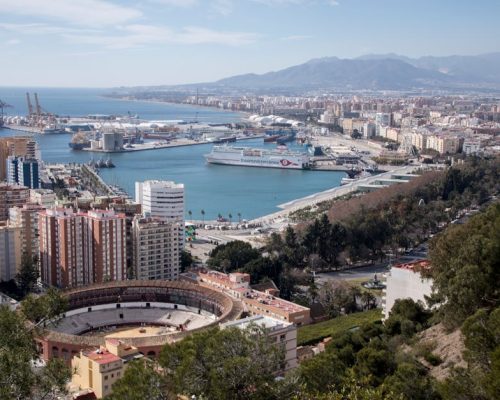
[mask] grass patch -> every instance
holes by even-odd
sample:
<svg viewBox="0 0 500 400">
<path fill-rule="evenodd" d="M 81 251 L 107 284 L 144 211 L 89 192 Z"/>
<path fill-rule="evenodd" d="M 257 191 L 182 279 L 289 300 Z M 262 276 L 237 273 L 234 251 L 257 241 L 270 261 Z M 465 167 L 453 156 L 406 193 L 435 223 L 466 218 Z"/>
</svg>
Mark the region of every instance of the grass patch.
<svg viewBox="0 0 500 400">
<path fill-rule="evenodd" d="M 338 336 L 349 330 L 360 326 L 366 323 L 370 323 L 381 320 L 382 314 L 380 309 L 374 309 L 368 311 L 355 313 L 339 317 L 326 321 L 304 326 L 298 328 L 298 332 L 297 345 L 307 345 L 314 344 L 329 336 Z"/>
</svg>

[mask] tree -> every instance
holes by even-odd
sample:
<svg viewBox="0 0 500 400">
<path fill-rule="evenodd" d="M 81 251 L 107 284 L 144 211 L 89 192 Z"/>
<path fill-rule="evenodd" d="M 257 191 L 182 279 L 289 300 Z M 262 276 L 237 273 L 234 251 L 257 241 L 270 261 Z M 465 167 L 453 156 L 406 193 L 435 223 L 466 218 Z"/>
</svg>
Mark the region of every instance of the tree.
<svg viewBox="0 0 500 400">
<path fill-rule="evenodd" d="M 250 261 L 260 257 L 260 252 L 252 247 L 250 244 L 242 241 L 234 241 L 222 244 L 213 249 L 207 262 L 209 266 L 220 271 L 224 260 L 228 260 L 227 268 L 227 272 L 229 272 L 240 269 Z"/>
<path fill-rule="evenodd" d="M 232 215 L 230 212 L 228 215 L 229 222 L 231 223 L 232 221 L 233 216 Z"/>
<path fill-rule="evenodd" d="M 469 316 L 481 307 L 492 308 L 500 304 L 500 289 L 498 283 L 500 279 L 500 269 L 498 265 L 500 250 L 500 204 L 496 203 L 488 208 L 485 212 L 472 217 L 466 224 L 452 226 L 431 243 L 430 250 L 431 268 L 430 272 L 433 279 L 433 290 L 432 303 L 441 305 L 438 312 L 443 318 L 443 322 L 449 327 L 457 327 Z"/>
<path fill-rule="evenodd" d="M 237 214 L 239 223 L 241 223 L 241 216 L 242 216 L 241 212 L 238 212 Z"/>
<path fill-rule="evenodd" d="M 204 224 L 205 218 L 205 212 L 203 208 L 201 211 L 201 213 L 203 222 Z"/>
<path fill-rule="evenodd" d="M 185 272 L 187 268 L 189 268 L 193 263 L 193 258 L 190 252 L 185 250 L 182 250 L 181 253 L 180 268 L 181 272 Z"/>
<path fill-rule="evenodd" d="M 153 400 L 163 400 L 176 399 L 175 395 L 169 392 L 166 376 L 156 368 L 152 361 L 146 358 L 139 360 L 131 361 L 128 365 L 122 378 L 113 385 L 113 393 L 105 398 L 108 400 L 142 400 L 146 398 Z"/>
<path fill-rule="evenodd" d="M 63 395 L 66 391 L 65 386 L 72 373 L 66 368 L 62 360 L 55 359 L 48 362 L 46 366 L 37 372 L 32 366 L 32 362 L 39 359 L 33 335 L 36 327 L 30 325 L 22 313 L 10 310 L 7 306 L 3 305 L 0 310 L 0 399 L 4 400 L 29 398 L 33 399 L 43 399 L 56 398 L 55 395 Z M 56 311 L 45 309 L 52 314 Z"/>
<path fill-rule="evenodd" d="M 38 326 L 43 326 L 45 322 L 58 316 L 65 312 L 67 308 L 68 302 L 67 298 L 61 295 L 61 294 L 56 288 L 49 288 L 45 295 L 39 297 L 32 295 L 28 295 L 21 304 L 21 310 L 26 317 L 28 319 Z"/>
<path fill-rule="evenodd" d="M 359 129 L 354 129 L 351 135 L 351 138 L 355 139 L 359 139 L 362 138 L 362 134 L 357 130 Z"/>
<path fill-rule="evenodd" d="M 25 251 L 22 256 L 20 268 L 18 273 L 16 276 L 16 280 L 20 290 L 25 295 L 31 292 L 34 288 L 36 284 L 39 277 L 38 265 L 37 258 L 32 258 L 31 253 Z"/>
<path fill-rule="evenodd" d="M 160 354 L 159 362 L 167 373 L 167 377 L 172 383 L 173 392 L 189 396 L 194 395 L 201 398 L 208 399 L 266 399 L 266 395 L 275 384 L 274 373 L 284 367 L 284 352 L 282 348 L 269 340 L 265 329 L 252 325 L 244 330 L 233 328 L 207 330 L 191 335 L 183 340 L 172 344 L 167 344 Z"/>
<path fill-rule="evenodd" d="M 190 210 L 188 211 L 189 219 L 192 219 L 192 211 Z"/>
</svg>

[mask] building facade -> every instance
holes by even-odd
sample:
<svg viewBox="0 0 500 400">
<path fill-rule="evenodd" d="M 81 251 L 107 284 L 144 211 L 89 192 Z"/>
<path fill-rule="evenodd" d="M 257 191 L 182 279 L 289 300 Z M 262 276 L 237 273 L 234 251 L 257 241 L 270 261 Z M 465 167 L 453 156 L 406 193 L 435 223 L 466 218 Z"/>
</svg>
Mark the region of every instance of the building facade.
<svg viewBox="0 0 500 400">
<path fill-rule="evenodd" d="M 174 280 L 178 278 L 180 267 L 180 259 L 181 255 L 179 243 L 179 236 L 184 234 L 184 227 L 180 224 L 176 222 L 170 222 L 151 217 L 147 218 L 138 216 L 134 220 L 132 225 L 133 247 L 133 260 L 134 278 L 142 280 Z"/>
<path fill-rule="evenodd" d="M 14 207 L 9 210 L 9 220 L 12 225 L 21 228 L 21 248 L 22 254 L 30 254 L 33 259 L 38 258 L 39 254 L 39 243 L 38 220 L 39 211 L 40 212 L 46 208 L 37 204 L 28 203 L 20 207 Z"/>
<path fill-rule="evenodd" d="M 409 298 L 416 302 L 421 301 L 425 303 L 425 296 L 429 296 L 432 292 L 432 279 L 422 277 L 420 272 L 429 268 L 429 262 L 424 260 L 412 263 L 402 264 L 392 266 L 389 272 L 385 275 L 386 287 L 383 291 L 382 301 L 383 315 L 384 319 L 388 318 L 391 310 L 396 300 Z"/>
<path fill-rule="evenodd" d="M 22 157 L 10 156 L 7 160 L 7 182 L 11 184 L 18 184 L 33 189 L 40 189 L 39 166 L 37 159 L 30 159 Z"/>
<path fill-rule="evenodd" d="M 0 221 L 6 221 L 9 217 L 9 209 L 13 207 L 21 207 L 29 201 L 30 193 L 28 188 L 18 185 L 12 185 L 5 183 L 0 183 Z"/>
<path fill-rule="evenodd" d="M 21 251 L 21 229 L 4 222 L 0 224 L 0 281 L 8 281 L 15 278 L 21 263 L 22 252 Z"/>
<path fill-rule="evenodd" d="M 42 281 L 46 284 L 59 287 L 76 287 L 93 283 L 126 279 L 126 247 L 125 216 L 108 210 L 93 210 L 86 213 L 74 212 L 70 209 L 48 209 L 39 213 L 40 257 Z"/>
<path fill-rule="evenodd" d="M 14 156 L 23 157 L 31 159 L 37 159 L 37 145 L 35 140 L 30 137 L 5 137 L 0 139 L 0 181 L 3 181 L 7 179 L 7 160 L 9 156 Z"/>
<path fill-rule="evenodd" d="M 100 399 L 111 394 L 113 384 L 123 377 L 128 362 L 142 358 L 143 354 L 139 352 L 137 348 L 127 345 L 116 339 L 106 339 L 105 344 L 98 349 L 81 351 L 79 355 L 74 356 L 71 362 L 72 371 L 74 371 L 72 378 L 72 384 L 81 390 L 88 389 L 92 390 L 96 398 Z"/>
</svg>

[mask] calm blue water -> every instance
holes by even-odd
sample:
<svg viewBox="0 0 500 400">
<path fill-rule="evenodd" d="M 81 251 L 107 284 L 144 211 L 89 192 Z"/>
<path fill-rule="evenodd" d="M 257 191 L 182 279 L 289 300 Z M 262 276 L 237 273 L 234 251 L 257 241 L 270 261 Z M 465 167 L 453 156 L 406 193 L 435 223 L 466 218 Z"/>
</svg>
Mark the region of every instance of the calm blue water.
<svg viewBox="0 0 500 400">
<path fill-rule="evenodd" d="M 174 180 L 185 184 L 186 192 L 186 212 L 191 209 L 193 217 L 201 219 L 200 210 L 206 210 L 205 219 L 213 219 L 220 213 L 225 216 L 231 213 L 236 220 L 238 212 L 247 220 L 279 210 L 276 205 L 302 197 L 340 185 L 340 181 L 344 174 L 339 172 L 321 172 L 220 166 L 206 164 L 202 155 L 210 151 L 211 145 L 190 146 L 139 152 L 112 154 L 112 158 L 117 167 L 113 169 L 103 169 L 100 174 L 107 182 L 120 185 L 134 196 L 134 181 L 150 179 Z M 83 115 L 91 113 L 113 114 L 138 113 L 143 119 L 193 119 L 197 111 L 199 120 L 215 122 L 234 122 L 241 118 L 241 114 L 224 112 L 205 108 L 141 102 L 131 102 L 108 99 L 99 97 L 99 91 L 75 89 L 37 89 L 44 108 L 58 114 Z M 71 151 L 68 145 L 71 135 L 58 135 L 36 136 L 42 153 L 42 158 L 47 162 L 88 162 L 92 153 Z M 24 114 L 23 103 L 26 89 L 0 89 L 0 99 L 16 106 L 14 114 Z M 272 144 L 264 145 L 262 139 L 253 139 L 239 144 L 255 147 L 276 146 Z M 5 129 L 0 131 L 0 136 L 14 135 L 16 132 Z"/>
</svg>

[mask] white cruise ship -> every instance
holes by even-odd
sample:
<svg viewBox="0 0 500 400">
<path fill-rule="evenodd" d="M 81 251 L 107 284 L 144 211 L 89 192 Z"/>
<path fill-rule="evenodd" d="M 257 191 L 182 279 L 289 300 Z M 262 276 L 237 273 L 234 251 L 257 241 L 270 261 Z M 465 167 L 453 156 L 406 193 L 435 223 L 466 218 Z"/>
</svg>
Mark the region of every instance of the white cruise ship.
<svg viewBox="0 0 500 400">
<path fill-rule="evenodd" d="M 211 153 L 205 155 L 207 163 L 217 164 L 243 166 L 290 169 L 310 169 L 310 160 L 307 154 L 285 150 L 276 150 L 258 149 L 246 147 L 236 147 L 225 145 L 214 146 Z"/>
</svg>

